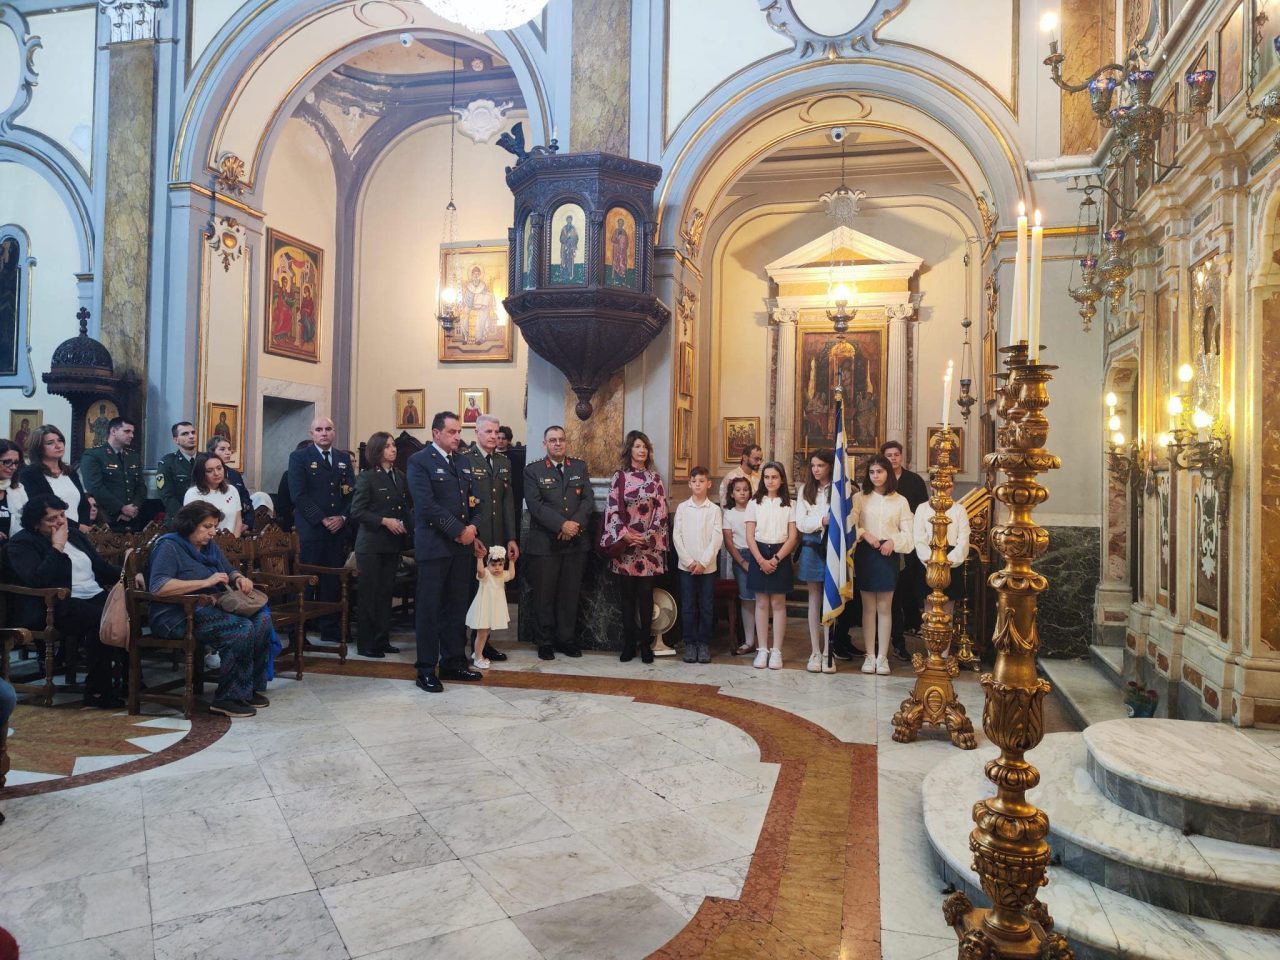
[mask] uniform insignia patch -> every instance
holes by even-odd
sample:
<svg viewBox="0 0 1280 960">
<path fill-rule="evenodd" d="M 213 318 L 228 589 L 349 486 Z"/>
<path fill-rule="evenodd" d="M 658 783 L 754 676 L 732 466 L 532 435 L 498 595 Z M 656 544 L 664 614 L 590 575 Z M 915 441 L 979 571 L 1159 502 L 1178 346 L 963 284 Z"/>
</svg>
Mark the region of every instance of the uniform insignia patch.
<svg viewBox="0 0 1280 960">
<path fill-rule="evenodd" d="M 157 473 L 156 478 L 156 482 L 157 488 L 162 488 L 165 484 L 165 478 L 163 473 Z"/>
</svg>

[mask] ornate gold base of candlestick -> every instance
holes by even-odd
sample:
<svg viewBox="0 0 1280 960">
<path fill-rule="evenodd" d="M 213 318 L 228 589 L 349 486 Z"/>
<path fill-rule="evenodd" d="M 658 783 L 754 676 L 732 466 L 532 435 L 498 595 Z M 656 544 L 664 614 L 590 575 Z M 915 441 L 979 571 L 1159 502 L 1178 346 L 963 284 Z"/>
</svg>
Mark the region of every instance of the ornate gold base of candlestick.
<svg viewBox="0 0 1280 960">
<path fill-rule="evenodd" d="M 976 745 L 972 724 L 956 695 L 952 683 L 959 670 L 954 656 L 942 657 L 942 651 L 951 644 L 953 637 L 952 617 L 946 610 L 947 597 L 944 592 L 951 579 L 947 530 L 952 521 L 947 514 L 953 504 L 951 493 L 956 470 L 950 458 L 958 443 L 955 434 L 945 428 L 932 438 L 931 447 L 937 451 L 936 464 L 931 473 L 933 495 L 929 501 L 934 510 L 931 558 L 927 565 L 927 581 L 932 591 L 927 599 L 921 634 L 928 650 L 925 658 L 916 653 L 912 659 L 917 678 L 912 692 L 902 703 L 893 718 L 895 742 L 914 742 L 922 725 L 947 728 L 953 743 L 964 749 L 974 749 Z"/>
<path fill-rule="evenodd" d="M 993 911 L 974 907 L 963 892 L 955 892 L 944 903 L 944 919 L 953 926 L 960 940 L 958 960 L 1071 960 L 1075 957 L 1064 936 L 1052 932 L 1052 921 L 1043 905 L 1037 900 L 1028 911 L 1028 924 L 1025 939 L 1012 941 L 994 938 L 985 927 Z M 1032 917 L 1042 917 L 1047 926 Z"/>
</svg>

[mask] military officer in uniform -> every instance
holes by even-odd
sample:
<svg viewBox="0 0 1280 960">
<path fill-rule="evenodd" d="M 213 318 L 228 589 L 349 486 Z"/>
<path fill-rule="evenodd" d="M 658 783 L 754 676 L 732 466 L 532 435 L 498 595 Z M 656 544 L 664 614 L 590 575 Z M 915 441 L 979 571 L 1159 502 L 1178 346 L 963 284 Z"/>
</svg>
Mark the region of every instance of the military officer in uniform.
<svg viewBox="0 0 1280 960">
<path fill-rule="evenodd" d="M 135 424 L 123 417 L 116 417 L 109 420 L 106 444 L 84 451 L 79 466 L 80 478 L 86 494 L 95 498 L 102 518 L 106 519 L 113 530 L 139 530 L 143 522 L 141 511 L 146 492 L 139 454 L 130 449 L 135 434 Z"/>
<path fill-rule="evenodd" d="M 344 451 L 333 449 L 336 428 L 328 417 L 317 417 L 311 424 L 311 443 L 291 453 L 288 462 L 288 487 L 294 510 L 295 524 L 299 537 L 302 562 L 332 567 L 342 567 L 346 562 L 348 551 L 348 519 L 355 478 L 349 456 Z M 341 588 L 337 575 L 322 575 L 314 592 L 315 598 L 326 603 L 339 601 Z M 330 614 L 316 621 L 322 642 L 339 644 L 341 637 L 341 626 L 339 614 Z"/>
<path fill-rule="evenodd" d="M 525 556 L 533 560 L 528 564 L 540 659 L 552 660 L 556 649 L 572 657 L 581 655 L 575 629 L 579 596 L 588 549 L 587 525 L 595 506 L 586 462 L 566 456 L 566 435 L 563 426 L 551 426 L 543 433 L 547 456 L 528 465 L 524 473 L 525 500 L 530 514 L 529 531 L 525 539 Z"/>
<path fill-rule="evenodd" d="M 416 598 L 416 685 L 428 692 L 443 692 L 442 679 L 466 681 L 481 680 L 483 675 L 469 667 L 465 658 L 465 616 L 470 596 L 470 582 L 475 579 L 476 558 L 484 554 L 476 533 L 480 507 L 470 460 L 461 450 L 461 421 L 456 413 L 442 410 L 432 418 L 432 443 L 411 457 L 408 463 L 408 484 L 415 515 L 415 555 L 418 576 Z"/>
<path fill-rule="evenodd" d="M 191 484 L 193 463 L 195 455 L 197 433 L 194 425 L 186 420 L 171 425 L 171 435 L 178 448 L 160 459 L 156 475 L 156 485 L 163 504 L 166 517 L 170 525 L 183 505 L 185 493 Z"/>
<path fill-rule="evenodd" d="M 400 653 L 390 642 L 390 619 L 396 576 L 402 552 L 410 546 L 411 510 L 406 475 L 396 468 L 397 450 L 392 434 L 379 430 L 372 435 L 365 448 L 366 468 L 359 474 L 349 514 L 356 529 L 355 554 L 359 576 L 358 633 L 357 650 L 362 657 L 384 658 L 386 653 Z"/>
<path fill-rule="evenodd" d="M 469 453 L 477 497 L 480 501 L 477 523 L 477 535 L 484 547 L 501 546 L 506 549 L 508 561 L 513 562 L 519 558 L 512 468 L 509 459 L 497 451 L 500 423 L 497 417 L 483 413 L 478 419 L 476 425 L 476 440 Z M 490 660 L 506 661 L 506 654 L 496 649 L 488 640 L 481 655 Z M 471 597 L 475 595 L 480 581 L 473 577 L 471 581 Z"/>
</svg>

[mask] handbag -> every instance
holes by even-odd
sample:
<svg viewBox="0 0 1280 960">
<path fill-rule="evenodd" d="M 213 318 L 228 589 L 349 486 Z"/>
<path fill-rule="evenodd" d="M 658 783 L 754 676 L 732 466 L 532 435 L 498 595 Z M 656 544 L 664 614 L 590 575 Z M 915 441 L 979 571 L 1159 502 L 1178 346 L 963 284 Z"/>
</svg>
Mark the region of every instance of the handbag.
<svg viewBox="0 0 1280 960">
<path fill-rule="evenodd" d="M 257 614 L 268 602 L 268 597 L 264 592 L 256 588 L 250 590 L 247 594 L 229 584 L 227 590 L 218 596 L 215 603 L 218 608 L 225 612 L 245 617 L 251 617 Z"/>
<path fill-rule="evenodd" d="M 113 585 L 107 596 L 100 621 L 99 638 L 102 644 L 128 650 L 130 638 L 130 629 L 126 599 L 125 576 L 124 572 L 132 549 L 128 549 L 125 554 L 121 566 L 121 576 L 119 581 Z"/>
</svg>

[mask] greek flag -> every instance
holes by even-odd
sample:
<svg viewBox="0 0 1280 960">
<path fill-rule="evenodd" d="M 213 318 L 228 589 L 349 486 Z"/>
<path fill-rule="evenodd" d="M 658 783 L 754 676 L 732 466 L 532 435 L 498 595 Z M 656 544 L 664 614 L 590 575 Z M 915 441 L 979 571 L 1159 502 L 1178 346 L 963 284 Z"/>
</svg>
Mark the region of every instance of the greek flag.
<svg viewBox="0 0 1280 960">
<path fill-rule="evenodd" d="M 835 416 L 836 429 L 834 462 L 829 507 L 829 521 L 826 540 L 827 545 L 822 622 L 829 626 L 839 617 L 847 601 L 852 598 L 852 556 L 854 544 L 851 540 L 852 535 L 848 530 L 848 520 L 851 510 L 851 492 L 846 470 L 846 436 L 843 421 L 843 403 L 841 393 L 837 390 Z"/>
</svg>

